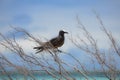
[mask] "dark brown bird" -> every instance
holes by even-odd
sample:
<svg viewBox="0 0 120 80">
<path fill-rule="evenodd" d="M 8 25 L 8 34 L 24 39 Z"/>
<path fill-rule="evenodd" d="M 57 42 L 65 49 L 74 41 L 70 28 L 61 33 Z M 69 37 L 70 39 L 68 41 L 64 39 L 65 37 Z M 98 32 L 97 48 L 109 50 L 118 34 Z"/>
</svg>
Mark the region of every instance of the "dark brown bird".
<svg viewBox="0 0 120 80">
<path fill-rule="evenodd" d="M 64 43 L 65 38 L 64 35 L 65 33 L 69 33 L 62 30 L 60 30 L 59 33 L 60 34 L 56 37 L 52 39 L 47 42 L 45 42 L 42 46 L 34 47 L 34 49 L 39 50 L 35 53 L 43 52 L 41 51 L 48 49 L 52 49 L 56 48 L 57 50 L 57 48 L 62 46 Z"/>
</svg>

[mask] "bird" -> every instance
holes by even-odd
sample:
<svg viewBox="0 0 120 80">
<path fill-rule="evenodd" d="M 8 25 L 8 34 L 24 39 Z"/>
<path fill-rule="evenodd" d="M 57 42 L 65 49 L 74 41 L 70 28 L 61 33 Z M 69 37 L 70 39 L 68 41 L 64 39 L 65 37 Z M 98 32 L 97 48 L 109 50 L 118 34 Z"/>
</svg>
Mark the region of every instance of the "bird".
<svg viewBox="0 0 120 80">
<path fill-rule="evenodd" d="M 68 34 L 69 33 L 62 30 L 60 30 L 58 36 L 54 38 L 53 38 L 50 40 L 44 43 L 43 45 L 32 48 L 37 50 L 36 54 L 37 53 L 44 51 L 42 50 L 51 49 L 58 49 L 58 47 L 61 47 L 64 43 L 65 39 L 64 34 Z"/>
</svg>

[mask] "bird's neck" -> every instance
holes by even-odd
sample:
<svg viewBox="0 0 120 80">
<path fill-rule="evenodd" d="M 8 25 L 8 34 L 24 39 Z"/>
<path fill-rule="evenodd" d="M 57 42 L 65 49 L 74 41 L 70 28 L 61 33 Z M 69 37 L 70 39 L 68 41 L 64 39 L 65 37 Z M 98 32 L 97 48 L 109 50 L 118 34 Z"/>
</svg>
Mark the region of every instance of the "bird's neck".
<svg viewBox="0 0 120 80">
<path fill-rule="evenodd" d="M 64 39 L 64 34 L 60 34 L 59 37 L 60 38 Z"/>
</svg>

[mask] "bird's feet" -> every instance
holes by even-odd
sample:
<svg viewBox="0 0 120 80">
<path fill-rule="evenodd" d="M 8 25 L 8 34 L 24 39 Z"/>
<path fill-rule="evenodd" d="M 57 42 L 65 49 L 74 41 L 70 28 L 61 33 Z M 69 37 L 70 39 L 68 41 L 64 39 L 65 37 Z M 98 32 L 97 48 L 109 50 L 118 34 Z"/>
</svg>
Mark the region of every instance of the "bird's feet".
<svg viewBox="0 0 120 80">
<path fill-rule="evenodd" d="M 58 49 L 57 51 L 61 53 L 64 52 Z"/>
</svg>

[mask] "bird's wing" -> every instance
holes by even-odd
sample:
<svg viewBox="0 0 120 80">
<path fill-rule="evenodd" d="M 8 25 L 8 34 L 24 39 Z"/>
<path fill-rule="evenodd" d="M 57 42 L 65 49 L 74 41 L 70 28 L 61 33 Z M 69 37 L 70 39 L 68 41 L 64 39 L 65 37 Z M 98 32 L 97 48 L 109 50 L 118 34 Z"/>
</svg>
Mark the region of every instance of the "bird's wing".
<svg viewBox="0 0 120 80">
<path fill-rule="evenodd" d="M 57 47 L 59 39 L 57 38 L 59 37 L 56 37 L 52 39 L 51 38 L 50 43 L 54 46 L 52 47 Z"/>
</svg>

